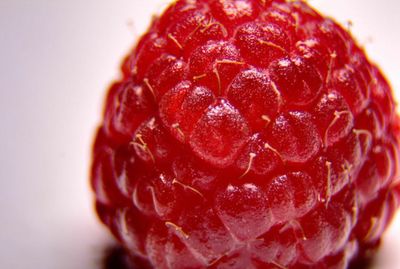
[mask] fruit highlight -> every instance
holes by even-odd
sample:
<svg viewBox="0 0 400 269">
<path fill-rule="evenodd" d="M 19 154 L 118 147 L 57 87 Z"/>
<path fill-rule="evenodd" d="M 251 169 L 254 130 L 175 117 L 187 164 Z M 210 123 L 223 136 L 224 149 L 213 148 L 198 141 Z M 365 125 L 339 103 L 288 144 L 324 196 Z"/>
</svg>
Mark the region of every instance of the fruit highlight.
<svg viewBox="0 0 400 269">
<path fill-rule="evenodd" d="M 307 268 L 346 269 L 354 261 L 365 258 L 379 246 L 381 237 L 400 204 L 399 155 L 399 121 L 391 89 L 378 67 L 371 62 L 349 33 L 331 19 L 319 14 L 303 1 L 263 0 L 180 0 L 175 2 L 160 16 L 154 19 L 150 27 L 122 64 L 122 78 L 113 84 L 108 91 L 103 118 L 94 142 L 91 182 L 95 194 L 97 214 L 129 254 L 143 268 L 169 269 L 206 268 L 302 269 Z"/>
</svg>

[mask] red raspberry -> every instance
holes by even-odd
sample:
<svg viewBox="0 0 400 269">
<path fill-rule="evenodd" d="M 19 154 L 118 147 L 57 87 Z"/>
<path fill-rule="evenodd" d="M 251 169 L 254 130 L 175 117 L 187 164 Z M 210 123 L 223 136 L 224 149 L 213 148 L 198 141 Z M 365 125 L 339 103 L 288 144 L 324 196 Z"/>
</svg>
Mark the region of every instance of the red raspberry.
<svg viewBox="0 0 400 269">
<path fill-rule="evenodd" d="M 358 259 L 378 246 L 382 234 L 392 218 L 400 202 L 400 190 L 398 176 L 400 127 L 390 87 L 376 66 L 369 61 L 347 31 L 328 18 L 323 17 L 302 1 L 263 0 L 181 0 L 171 5 L 161 17 L 157 18 L 122 65 L 123 78 L 112 86 L 108 93 L 103 123 L 98 131 L 93 154 L 92 181 L 99 216 L 132 257 L 143 259 L 143 267 L 164 269 L 197 268 L 347 268 L 350 261 Z"/>
</svg>

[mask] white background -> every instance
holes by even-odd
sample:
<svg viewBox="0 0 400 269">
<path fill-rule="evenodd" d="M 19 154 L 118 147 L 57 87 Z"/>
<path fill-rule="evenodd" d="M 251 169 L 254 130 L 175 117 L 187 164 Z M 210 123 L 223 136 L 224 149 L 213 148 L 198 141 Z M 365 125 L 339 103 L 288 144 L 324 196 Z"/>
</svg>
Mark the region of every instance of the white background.
<svg viewBox="0 0 400 269">
<path fill-rule="evenodd" d="M 100 269 L 100 262 L 103 251 L 111 240 L 94 215 L 92 207 L 92 197 L 88 183 L 88 169 L 90 161 L 90 149 L 95 126 L 99 122 L 103 99 L 107 86 L 117 75 L 120 61 L 149 22 L 151 14 L 160 12 L 166 5 L 165 0 L 67 0 L 61 1 L 39 0 L 0 0 L 0 268 L 27 269 Z M 400 2 L 395 0 L 309 0 L 310 3 L 344 24 L 350 19 L 353 23 L 352 31 L 367 49 L 373 60 L 379 63 L 399 95 L 400 91 Z M 400 220 L 398 219 L 387 234 L 376 269 L 400 269 Z"/>
</svg>

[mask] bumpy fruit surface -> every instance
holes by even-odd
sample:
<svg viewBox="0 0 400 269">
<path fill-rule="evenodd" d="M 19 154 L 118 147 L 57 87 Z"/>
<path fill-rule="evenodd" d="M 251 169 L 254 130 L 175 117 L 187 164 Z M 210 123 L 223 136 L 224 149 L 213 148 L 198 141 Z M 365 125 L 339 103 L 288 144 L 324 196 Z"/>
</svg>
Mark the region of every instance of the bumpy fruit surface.
<svg viewBox="0 0 400 269">
<path fill-rule="evenodd" d="M 122 68 L 123 77 L 109 89 L 102 123 L 94 145 L 91 182 L 96 195 L 96 206 L 99 216 L 131 256 L 144 261 L 140 268 L 175 269 L 200 268 L 262 269 L 303 268 L 347 268 L 350 261 L 361 257 L 376 248 L 400 201 L 398 174 L 399 154 L 399 124 L 390 87 L 376 66 L 372 64 L 347 31 L 328 18 L 323 17 L 302 1 L 262 0 L 181 0 L 172 4 L 161 16 L 154 19 L 150 28 L 124 62 Z"/>
</svg>

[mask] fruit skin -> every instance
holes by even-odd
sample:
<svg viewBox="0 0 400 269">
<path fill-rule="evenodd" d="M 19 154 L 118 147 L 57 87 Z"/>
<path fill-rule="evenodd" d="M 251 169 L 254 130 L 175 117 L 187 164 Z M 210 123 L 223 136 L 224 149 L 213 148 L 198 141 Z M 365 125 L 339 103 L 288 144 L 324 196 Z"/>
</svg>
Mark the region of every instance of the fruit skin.
<svg viewBox="0 0 400 269">
<path fill-rule="evenodd" d="M 302 1 L 260 0 L 183 0 L 174 2 L 160 17 L 154 19 L 151 26 L 122 64 L 122 79 L 111 86 L 108 92 L 103 120 L 94 142 L 91 183 L 96 196 L 96 209 L 101 220 L 135 260 L 143 260 L 142 268 L 338 268 L 347 268 L 351 260 L 361 259 L 377 247 L 381 236 L 400 204 L 400 190 L 398 177 L 399 151 L 399 123 L 390 87 L 377 67 L 371 63 L 349 34 L 333 21 L 320 15 Z"/>
</svg>

